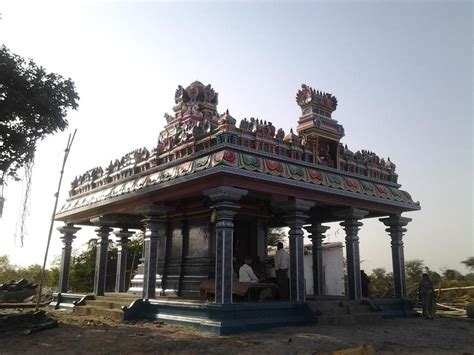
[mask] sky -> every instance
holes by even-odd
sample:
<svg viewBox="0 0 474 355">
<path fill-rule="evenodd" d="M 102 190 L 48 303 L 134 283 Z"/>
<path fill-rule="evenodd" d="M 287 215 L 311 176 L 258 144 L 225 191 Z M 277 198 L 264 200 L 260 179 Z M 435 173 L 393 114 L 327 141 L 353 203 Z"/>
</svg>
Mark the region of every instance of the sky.
<svg viewBox="0 0 474 355">
<path fill-rule="evenodd" d="M 287 132 L 296 126 L 300 111 L 294 96 L 303 83 L 335 95 L 340 103 L 332 116 L 345 127 L 346 136 L 342 140 L 351 150 L 368 149 L 396 163 L 402 189 L 410 192 L 415 201 L 421 201 L 421 211 L 404 214 L 413 219 L 404 238 L 406 260 L 421 259 L 434 271 L 451 268 L 466 272 L 460 261 L 474 255 L 473 180 L 473 5 L 471 1 L 418 1 L 212 2 L 40 2 L 10 1 L 0 1 L 0 42 L 16 54 L 33 59 L 48 70 L 73 79 L 80 97 L 79 110 L 69 113 L 70 130 L 47 138 L 38 144 L 33 173 L 31 200 L 23 248 L 14 233 L 18 229 L 23 183 L 9 182 L 4 192 L 6 199 L 3 216 L 0 220 L 0 255 L 8 254 L 12 262 L 19 265 L 42 263 L 67 134 L 77 127 L 77 133 L 66 168 L 59 204 L 64 203 L 73 177 L 95 166 L 102 166 L 136 148 L 154 146 L 165 123 L 163 115 L 172 111 L 175 89 L 197 80 L 210 85 L 219 93 L 219 112 L 229 109 L 234 118 L 255 117 L 269 121 Z M 362 268 L 367 270 L 382 266 L 391 272 L 390 239 L 381 222 L 367 219 L 359 233 Z M 74 244 L 78 249 L 95 236 L 92 228 L 82 228 Z M 62 254 L 58 231 L 54 230 L 48 261 Z M 344 241 L 344 234 L 337 224 L 332 224 L 326 241 Z"/>
</svg>

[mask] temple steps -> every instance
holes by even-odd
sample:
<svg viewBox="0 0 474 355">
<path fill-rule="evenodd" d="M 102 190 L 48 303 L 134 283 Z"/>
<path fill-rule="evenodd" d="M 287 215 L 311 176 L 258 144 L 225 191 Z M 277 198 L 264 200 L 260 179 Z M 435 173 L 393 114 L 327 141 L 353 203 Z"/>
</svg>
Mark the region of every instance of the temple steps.
<svg viewBox="0 0 474 355">
<path fill-rule="evenodd" d="M 95 296 L 95 300 L 87 300 L 85 305 L 72 308 L 74 314 L 85 316 L 89 315 L 101 317 L 118 321 L 124 321 L 124 313 L 121 307 L 128 307 L 140 296 L 123 294 L 111 294 L 104 296 Z"/>
<path fill-rule="evenodd" d="M 360 301 L 344 300 L 308 300 L 307 302 L 313 311 L 318 314 L 317 323 L 321 325 L 343 325 L 366 324 L 374 324 L 381 320 L 383 316 L 381 312 L 372 312 L 369 305 L 361 304 Z"/>
</svg>

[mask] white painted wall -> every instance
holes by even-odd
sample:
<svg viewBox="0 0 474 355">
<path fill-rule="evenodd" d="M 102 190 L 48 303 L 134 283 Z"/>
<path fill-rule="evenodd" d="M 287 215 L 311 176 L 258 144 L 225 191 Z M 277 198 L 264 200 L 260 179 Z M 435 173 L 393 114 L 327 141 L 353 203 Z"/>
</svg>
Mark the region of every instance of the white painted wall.
<svg viewBox="0 0 474 355">
<path fill-rule="evenodd" d="M 345 290 L 344 283 L 344 268 L 343 249 L 343 245 L 340 241 L 335 243 L 323 243 L 323 269 L 325 277 L 325 283 L 324 287 L 326 295 L 344 295 Z M 306 294 L 314 294 L 312 258 L 311 253 L 304 256 L 304 266 L 306 289 Z"/>
</svg>

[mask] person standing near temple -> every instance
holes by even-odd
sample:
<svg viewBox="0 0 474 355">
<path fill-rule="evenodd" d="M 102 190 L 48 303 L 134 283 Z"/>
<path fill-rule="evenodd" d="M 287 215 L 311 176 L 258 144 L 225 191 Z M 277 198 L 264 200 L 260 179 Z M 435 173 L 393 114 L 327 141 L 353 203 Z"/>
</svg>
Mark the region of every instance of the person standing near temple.
<svg viewBox="0 0 474 355">
<path fill-rule="evenodd" d="M 435 314 L 436 310 L 436 304 L 435 295 L 432 282 L 428 274 L 423 272 L 422 279 L 419 285 L 419 297 L 422 303 L 422 314 L 424 318 L 434 319 Z"/>
<path fill-rule="evenodd" d="M 369 298 L 370 296 L 370 287 L 369 289 L 370 280 L 369 276 L 366 274 L 364 270 L 362 270 L 360 271 L 361 277 L 361 289 L 362 297 Z"/>
<path fill-rule="evenodd" d="M 280 299 L 288 299 L 288 275 L 289 259 L 289 255 L 283 248 L 283 243 L 279 242 L 277 245 L 277 252 L 274 260 L 275 264 L 276 281 L 279 289 Z"/>
</svg>

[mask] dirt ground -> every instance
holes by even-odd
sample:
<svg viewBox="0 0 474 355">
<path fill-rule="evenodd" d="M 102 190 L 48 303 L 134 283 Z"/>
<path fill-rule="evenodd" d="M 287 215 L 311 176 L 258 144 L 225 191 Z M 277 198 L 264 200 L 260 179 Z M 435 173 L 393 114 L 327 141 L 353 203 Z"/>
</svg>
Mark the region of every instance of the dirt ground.
<svg viewBox="0 0 474 355">
<path fill-rule="evenodd" d="M 203 333 L 190 329 L 164 325 L 158 322 L 127 324 L 92 317 L 78 316 L 63 312 L 52 312 L 53 316 L 59 320 L 60 324 L 58 328 L 43 331 L 26 336 L 19 332 L 0 333 L 0 354 L 33 353 L 90 354 L 94 353 L 107 354 L 135 354 L 150 353 L 167 354 L 171 353 L 188 354 L 309 354 L 325 353 L 367 344 L 373 345 L 378 354 L 398 354 L 402 353 L 425 354 L 474 354 L 474 322 L 470 320 L 441 317 L 434 320 L 408 319 L 384 320 L 372 325 L 287 327 L 264 331 L 243 333 L 235 336 L 219 336 Z"/>
</svg>

